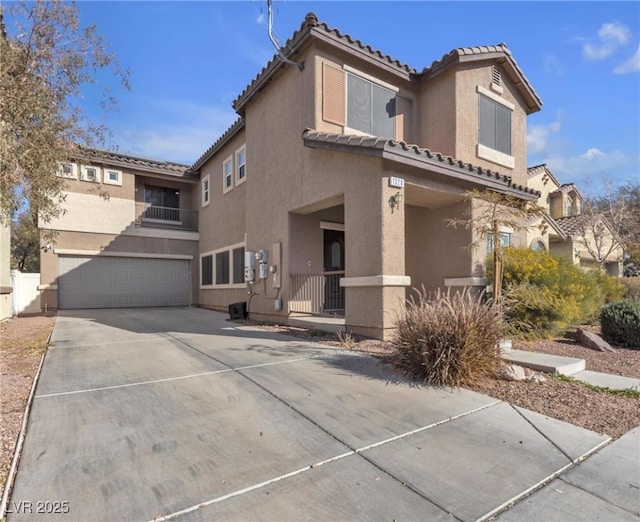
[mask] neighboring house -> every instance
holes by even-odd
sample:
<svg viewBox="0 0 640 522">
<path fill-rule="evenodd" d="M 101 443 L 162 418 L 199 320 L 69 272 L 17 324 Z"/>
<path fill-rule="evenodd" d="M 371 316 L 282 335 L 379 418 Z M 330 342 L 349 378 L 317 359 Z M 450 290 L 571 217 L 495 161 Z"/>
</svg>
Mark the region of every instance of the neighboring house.
<svg viewBox="0 0 640 522">
<path fill-rule="evenodd" d="M 587 267 L 599 265 L 598 259 L 602 259 L 602 265 L 610 275 L 622 276 L 622 263 L 624 251 L 621 242 L 612 226 L 603 216 L 583 213 L 582 206 L 584 199 L 577 187 L 573 184 L 560 184 L 546 164 L 541 164 L 528 169 L 528 186 L 541 193 L 539 204 L 548 210 L 548 215 L 545 221 L 548 226 L 545 234 L 535 233 L 529 235 L 529 245 L 533 248 L 545 248 L 551 253 L 569 257 L 576 264 Z"/>
<path fill-rule="evenodd" d="M 287 59 L 299 63 L 299 68 L 274 57 L 232 103 L 240 119 L 191 166 L 200 176 L 199 304 L 224 311 L 231 303 L 247 301 L 252 318 L 282 321 L 297 313 L 344 315 L 349 331 L 384 339 L 390 335 L 395 317 L 413 286 L 431 291 L 445 287 L 484 286 L 486 249 L 466 249 L 476 239 L 469 230 L 448 228 L 446 221 L 473 210 L 464 196 L 470 189 L 487 189 L 534 201 L 540 194 L 527 186 L 526 116 L 541 109 L 541 101 L 504 44 L 456 49 L 420 71 L 412 68 L 317 20 L 311 13 L 285 45 Z M 524 244 L 527 234 L 504 231 L 509 244 Z M 245 276 L 254 281 L 247 287 Z"/>
<path fill-rule="evenodd" d="M 7 319 L 13 316 L 12 301 L 12 292 L 10 267 L 11 233 L 9 225 L 0 224 L 0 321 Z"/>
<path fill-rule="evenodd" d="M 41 258 L 41 306 L 46 309 L 189 305 L 198 301 L 198 287 L 193 285 L 194 259 L 198 260 L 198 179 L 189 172 L 187 166 L 106 151 L 86 150 L 60 169 L 58 175 L 66 179 L 64 213 L 52 222 L 39 225 L 54 232 L 52 242 L 42 241 Z"/>
</svg>

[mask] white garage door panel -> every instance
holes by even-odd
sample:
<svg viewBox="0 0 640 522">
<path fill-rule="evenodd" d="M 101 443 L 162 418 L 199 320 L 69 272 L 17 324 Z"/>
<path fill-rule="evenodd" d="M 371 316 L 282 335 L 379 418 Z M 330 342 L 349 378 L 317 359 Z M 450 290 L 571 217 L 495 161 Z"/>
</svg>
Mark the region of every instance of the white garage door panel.
<svg viewBox="0 0 640 522">
<path fill-rule="evenodd" d="M 176 306 L 189 305 L 189 260 L 179 260 L 111 257 L 75 257 L 61 256 L 59 260 L 58 303 L 60 309 L 129 307 Z"/>
</svg>

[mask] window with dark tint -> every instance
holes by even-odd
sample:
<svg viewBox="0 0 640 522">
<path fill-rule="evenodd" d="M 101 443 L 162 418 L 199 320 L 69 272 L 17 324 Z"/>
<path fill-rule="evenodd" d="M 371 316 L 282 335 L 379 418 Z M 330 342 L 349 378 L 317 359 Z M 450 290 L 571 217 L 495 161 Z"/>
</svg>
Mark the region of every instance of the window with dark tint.
<svg viewBox="0 0 640 522">
<path fill-rule="evenodd" d="M 479 142 L 480 144 L 506 154 L 511 155 L 511 115 L 512 111 L 508 108 L 482 95 L 479 95 Z"/>
<path fill-rule="evenodd" d="M 216 284 L 229 284 L 229 251 L 225 251 L 216 254 Z"/>
<path fill-rule="evenodd" d="M 371 135 L 391 138 L 395 138 L 395 92 L 353 74 L 347 74 L 347 126 L 353 129 L 361 131 Z"/>
<path fill-rule="evenodd" d="M 211 285 L 213 282 L 213 255 L 208 255 L 201 258 L 201 285 Z"/>
<path fill-rule="evenodd" d="M 244 247 L 233 249 L 233 284 L 240 284 L 244 282 L 244 257 L 245 251 Z"/>
<path fill-rule="evenodd" d="M 178 189 L 172 188 L 152 186 L 145 186 L 145 203 L 155 206 L 173 208 L 179 208 L 179 195 L 180 193 Z"/>
</svg>

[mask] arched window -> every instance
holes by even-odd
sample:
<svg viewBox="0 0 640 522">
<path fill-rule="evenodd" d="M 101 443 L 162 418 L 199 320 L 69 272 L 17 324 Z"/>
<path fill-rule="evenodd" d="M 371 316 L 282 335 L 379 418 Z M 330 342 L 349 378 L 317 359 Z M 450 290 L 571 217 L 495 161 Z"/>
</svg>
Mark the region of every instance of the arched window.
<svg viewBox="0 0 640 522">
<path fill-rule="evenodd" d="M 546 249 L 544 242 L 540 240 L 537 240 L 533 242 L 532 241 L 531 248 L 533 251 L 545 251 Z"/>
</svg>

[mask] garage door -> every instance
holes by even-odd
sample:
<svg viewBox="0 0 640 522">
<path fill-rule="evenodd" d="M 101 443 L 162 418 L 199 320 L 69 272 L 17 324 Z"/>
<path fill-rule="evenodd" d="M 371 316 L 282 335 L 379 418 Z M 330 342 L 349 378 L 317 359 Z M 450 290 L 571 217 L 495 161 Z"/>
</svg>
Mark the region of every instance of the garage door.
<svg viewBox="0 0 640 522">
<path fill-rule="evenodd" d="M 61 256 L 59 260 L 58 305 L 60 309 L 168 306 L 178 306 L 189 305 L 189 261 L 185 260 L 109 257 L 91 257 Z"/>
</svg>

